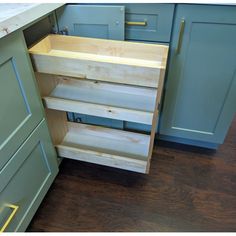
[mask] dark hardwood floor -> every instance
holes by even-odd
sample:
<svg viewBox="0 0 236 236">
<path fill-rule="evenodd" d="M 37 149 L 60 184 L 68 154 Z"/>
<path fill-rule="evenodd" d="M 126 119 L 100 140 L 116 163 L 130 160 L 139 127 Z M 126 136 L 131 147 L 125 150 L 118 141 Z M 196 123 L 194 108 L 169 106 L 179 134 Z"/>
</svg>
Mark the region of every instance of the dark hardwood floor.
<svg viewBox="0 0 236 236">
<path fill-rule="evenodd" d="M 235 117 L 224 144 L 216 151 L 171 143 L 165 142 L 159 142 L 154 151 L 149 175 L 143 175 L 130 172 L 71 160 L 64 160 L 61 166 L 60 171 L 54 183 L 50 189 L 28 228 L 28 231 L 110 231 L 143 231 L 236 231 L 236 117 Z"/>
</svg>

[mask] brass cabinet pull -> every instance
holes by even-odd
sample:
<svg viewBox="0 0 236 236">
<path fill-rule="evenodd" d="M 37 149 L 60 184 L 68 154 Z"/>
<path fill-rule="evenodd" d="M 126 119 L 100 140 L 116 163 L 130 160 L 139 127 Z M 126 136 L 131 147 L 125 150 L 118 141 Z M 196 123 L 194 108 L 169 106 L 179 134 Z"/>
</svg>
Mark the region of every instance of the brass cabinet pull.
<svg viewBox="0 0 236 236">
<path fill-rule="evenodd" d="M 177 44 L 176 53 L 179 54 L 181 49 L 183 37 L 184 29 L 185 25 L 185 21 L 186 20 L 182 19 L 180 25 L 179 35 Z"/>
<path fill-rule="evenodd" d="M 147 25 L 147 21 L 139 22 L 130 21 L 126 21 L 125 24 L 131 26 L 146 26 Z"/>
<path fill-rule="evenodd" d="M 3 208 L 2 209 L 2 210 L 7 207 L 13 209 L 12 213 L 10 215 L 2 227 L 1 229 L 0 227 L 0 232 L 4 232 L 4 231 L 8 226 L 14 217 L 16 213 L 19 208 L 19 206 L 11 204 L 5 204 Z"/>
</svg>

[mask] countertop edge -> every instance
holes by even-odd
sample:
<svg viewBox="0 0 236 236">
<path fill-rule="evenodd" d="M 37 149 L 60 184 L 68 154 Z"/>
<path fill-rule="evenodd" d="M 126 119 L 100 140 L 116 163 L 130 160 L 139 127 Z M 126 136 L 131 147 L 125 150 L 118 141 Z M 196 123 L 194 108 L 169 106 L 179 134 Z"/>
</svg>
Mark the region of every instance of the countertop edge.
<svg viewBox="0 0 236 236">
<path fill-rule="evenodd" d="M 21 28 L 27 25 L 41 17 L 51 12 L 64 5 L 66 4 L 62 3 L 44 3 L 42 4 L 38 4 L 34 7 L 28 9 L 12 17 L 7 19 L 4 21 L 0 22 L 0 38 L 2 38 L 7 35 L 8 35 Z"/>
</svg>

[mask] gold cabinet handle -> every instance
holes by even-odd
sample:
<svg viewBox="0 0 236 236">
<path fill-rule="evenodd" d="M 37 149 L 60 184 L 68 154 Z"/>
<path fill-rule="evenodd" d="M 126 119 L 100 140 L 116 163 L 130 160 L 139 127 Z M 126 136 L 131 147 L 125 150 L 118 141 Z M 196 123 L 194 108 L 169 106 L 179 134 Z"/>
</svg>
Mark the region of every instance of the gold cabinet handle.
<svg viewBox="0 0 236 236">
<path fill-rule="evenodd" d="M 147 25 L 147 21 L 139 22 L 130 21 L 126 21 L 125 24 L 131 26 L 146 26 Z"/>
<path fill-rule="evenodd" d="M 19 208 L 19 206 L 11 204 L 5 204 L 3 208 L 2 209 L 2 210 L 7 207 L 13 209 L 12 213 L 10 215 L 0 230 L 0 232 L 4 232 L 4 231 L 8 226 L 14 217 L 16 213 Z"/>
<path fill-rule="evenodd" d="M 179 54 L 181 49 L 183 37 L 184 29 L 185 25 L 185 21 L 186 20 L 182 19 L 180 25 L 179 35 L 177 44 L 176 53 Z"/>
</svg>

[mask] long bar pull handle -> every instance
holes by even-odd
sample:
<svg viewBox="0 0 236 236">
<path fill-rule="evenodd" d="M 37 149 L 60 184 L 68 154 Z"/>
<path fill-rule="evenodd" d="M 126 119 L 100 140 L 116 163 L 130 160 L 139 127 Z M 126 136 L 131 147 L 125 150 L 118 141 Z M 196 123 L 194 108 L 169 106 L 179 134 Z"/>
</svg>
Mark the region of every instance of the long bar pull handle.
<svg viewBox="0 0 236 236">
<path fill-rule="evenodd" d="M 180 25 L 179 35 L 177 44 L 176 53 L 179 54 L 181 49 L 183 37 L 184 29 L 185 25 L 185 21 L 186 20 L 182 19 Z"/>
<path fill-rule="evenodd" d="M 131 26 L 146 26 L 147 25 L 147 21 L 140 22 L 130 21 L 126 21 L 125 24 Z"/>
<path fill-rule="evenodd" d="M 19 206 L 11 204 L 5 204 L 3 208 L 7 207 L 13 209 L 13 210 L 6 221 L 2 227 L 1 229 L 0 227 L 0 233 L 3 232 L 4 232 L 4 231 L 8 226 L 14 217 L 16 213 L 19 208 Z"/>
</svg>

